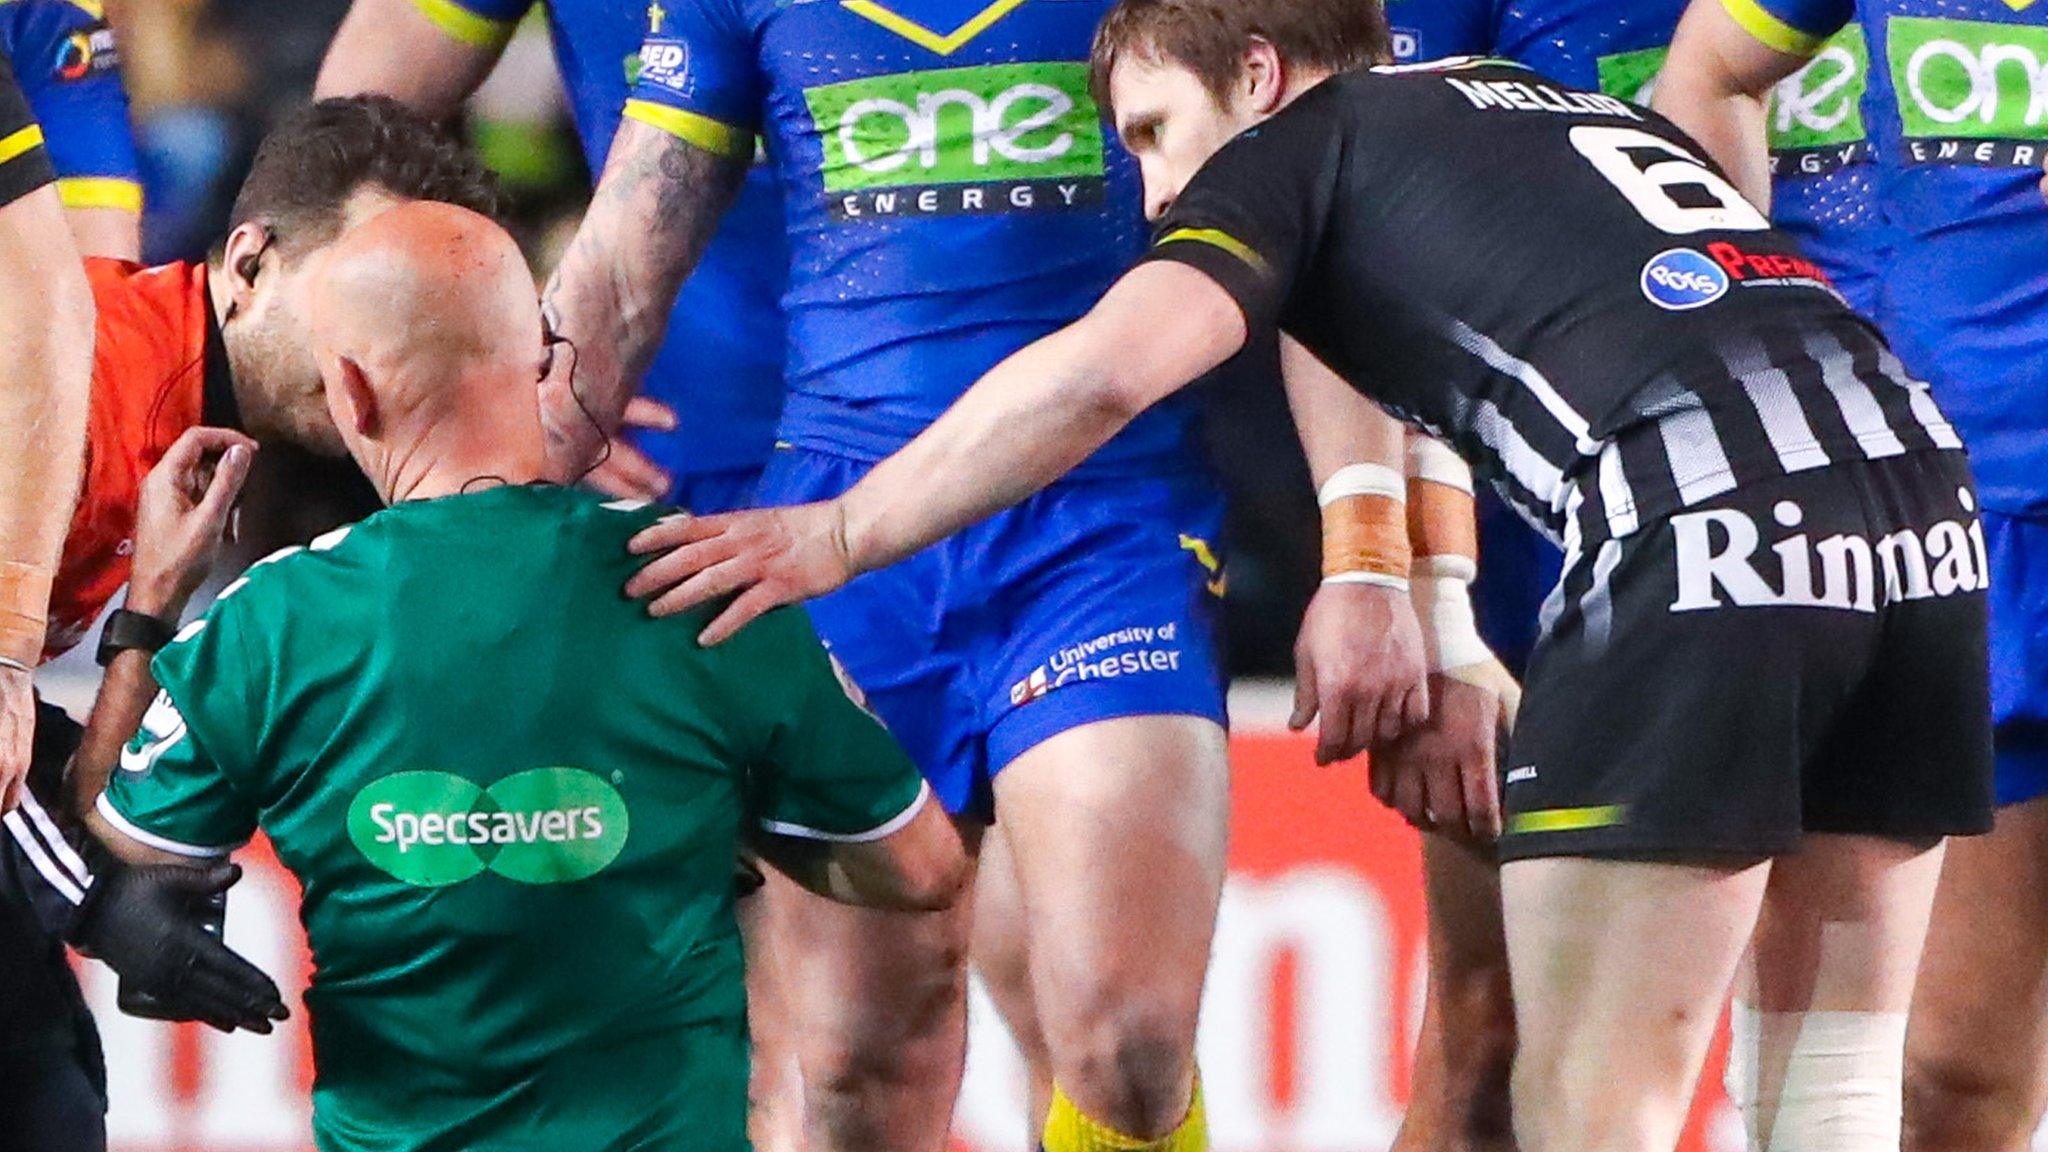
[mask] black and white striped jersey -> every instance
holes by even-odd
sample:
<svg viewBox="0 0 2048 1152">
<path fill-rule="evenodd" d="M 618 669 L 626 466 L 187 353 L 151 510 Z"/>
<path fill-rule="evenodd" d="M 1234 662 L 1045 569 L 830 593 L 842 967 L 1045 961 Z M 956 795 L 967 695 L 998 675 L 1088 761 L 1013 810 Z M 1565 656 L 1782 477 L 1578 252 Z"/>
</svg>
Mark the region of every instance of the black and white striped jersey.
<svg viewBox="0 0 2048 1152">
<path fill-rule="evenodd" d="M 1373 400 L 1450 441 L 1509 501 L 1566 548 L 1633 533 L 1639 525 L 1759 479 L 1833 463 L 1962 446 L 1922 384 L 1908 377 L 1875 331 L 1840 300 L 1824 274 L 1732 187 L 1689 138 L 1654 113 L 1610 97 L 1563 88 L 1504 61 L 1466 60 L 1351 73 L 1331 79 L 1224 148 L 1197 175 L 1166 217 L 1148 259 L 1182 261 L 1211 275 L 1239 301 L 1254 329 L 1277 323 Z"/>
</svg>

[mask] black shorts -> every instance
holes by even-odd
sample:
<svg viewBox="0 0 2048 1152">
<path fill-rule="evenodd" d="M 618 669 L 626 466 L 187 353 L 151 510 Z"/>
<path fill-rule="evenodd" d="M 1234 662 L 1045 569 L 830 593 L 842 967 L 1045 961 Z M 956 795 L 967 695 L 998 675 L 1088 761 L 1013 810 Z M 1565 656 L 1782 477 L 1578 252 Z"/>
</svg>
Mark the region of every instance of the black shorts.
<svg viewBox="0 0 2048 1152">
<path fill-rule="evenodd" d="M 1750 484 L 1584 550 L 1545 606 L 1546 629 L 1532 657 L 1521 714 L 1505 762 L 1506 831 L 1501 859 L 1576 856 L 1712 861 L 1773 856 L 1796 848 L 1803 832 L 1861 834 L 1908 840 L 1986 832 L 1992 824 L 1992 762 L 1983 541 L 1972 482 L 1961 452 L 1930 452 L 1839 464 Z"/>
</svg>

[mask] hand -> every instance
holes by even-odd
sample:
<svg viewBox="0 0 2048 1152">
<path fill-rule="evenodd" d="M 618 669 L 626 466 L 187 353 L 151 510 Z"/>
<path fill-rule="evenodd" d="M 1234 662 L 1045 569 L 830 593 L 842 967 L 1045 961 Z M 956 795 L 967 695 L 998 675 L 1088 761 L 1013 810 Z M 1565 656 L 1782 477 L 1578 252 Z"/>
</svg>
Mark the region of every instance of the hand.
<svg viewBox="0 0 2048 1152">
<path fill-rule="evenodd" d="M 714 646 L 772 608 L 809 599 L 838 588 L 855 574 L 845 540 L 843 511 L 834 501 L 706 517 L 678 515 L 665 518 L 636 535 L 628 546 L 635 555 L 665 554 L 645 565 L 626 586 L 627 595 L 637 598 L 656 596 L 649 609 L 654 616 L 670 616 L 734 593 L 740 593 L 701 633 L 700 643 Z"/>
<path fill-rule="evenodd" d="M 1296 673 L 1295 703 L 1288 727 L 1299 732 L 1321 713 L 1315 761 L 1325 765 L 1354 757 L 1368 746 L 1390 742 L 1405 730 L 1428 720 L 1430 700 L 1422 634 L 1409 596 L 1405 591 L 1362 584 L 1323 584 L 1307 608 L 1295 649 Z"/>
<path fill-rule="evenodd" d="M 645 397 L 634 397 L 624 410 L 622 430 L 610 438 L 608 451 L 599 465 L 583 478 L 582 483 L 603 493 L 618 497 L 652 501 L 662 499 L 673 487 L 673 478 L 626 438 L 625 430 L 672 432 L 679 426 L 676 414 L 669 406 Z"/>
<path fill-rule="evenodd" d="M 36 707 L 31 674 L 10 668 L 0 668 L 0 814 L 18 807 L 31 765 L 36 722 Z"/>
<path fill-rule="evenodd" d="M 1370 765 L 1373 794 L 1420 830 L 1438 832 L 1455 839 L 1484 842 L 1498 838 L 1502 827 L 1498 775 L 1498 747 L 1521 697 L 1518 686 L 1496 661 L 1430 677 L 1435 707 L 1429 722 L 1372 751 Z"/>
<path fill-rule="evenodd" d="M 134 561 L 127 608 L 174 623 L 210 570 L 231 525 L 235 503 L 247 478 L 257 444 L 242 433 L 222 428 L 194 427 L 182 434 L 143 482 L 137 514 Z"/>
<path fill-rule="evenodd" d="M 239 867 L 224 861 L 202 868 L 178 865 L 120 867 L 96 877 L 67 937 L 79 950 L 108 964 L 122 978 L 123 986 L 156 999 L 166 1018 L 200 1020 L 226 1033 L 239 1028 L 266 1034 L 288 1014 L 275 983 L 201 926 L 207 904 L 223 895 L 242 876 Z"/>
</svg>

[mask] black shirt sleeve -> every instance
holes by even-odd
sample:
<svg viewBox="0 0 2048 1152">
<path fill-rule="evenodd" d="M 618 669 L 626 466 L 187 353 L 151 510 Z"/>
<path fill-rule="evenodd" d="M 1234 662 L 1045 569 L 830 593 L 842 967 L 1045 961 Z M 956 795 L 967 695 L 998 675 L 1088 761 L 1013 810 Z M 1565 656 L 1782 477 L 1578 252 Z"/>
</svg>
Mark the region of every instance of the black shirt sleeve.
<svg viewBox="0 0 2048 1152">
<path fill-rule="evenodd" d="M 44 147 L 41 130 L 16 79 L 10 61 L 0 53 L 0 207 L 4 207 L 54 181 L 55 174 Z"/>
<path fill-rule="evenodd" d="M 1146 260 L 1171 260 L 1198 269 L 1212 278 L 1238 302 L 1253 333 L 1268 330 L 1279 322 L 1296 283 L 1322 243 L 1339 180 L 1343 142 L 1338 122 L 1328 114 L 1327 104 L 1310 93 L 1297 106 L 1244 133 L 1223 148 L 1195 175 L 1160 225 Z"/>
<path fill-rule="evenodd" d="M 0 818 L 0 902 L 24 906 L 43 933 L 54 939 L 62 939 L 100 863 L 96 844 L 65 817 L 65 769 L 82 736 L 82 729 L 58 708 L 39 701 L 30 771 L 20 807 Z"/>
</svg>

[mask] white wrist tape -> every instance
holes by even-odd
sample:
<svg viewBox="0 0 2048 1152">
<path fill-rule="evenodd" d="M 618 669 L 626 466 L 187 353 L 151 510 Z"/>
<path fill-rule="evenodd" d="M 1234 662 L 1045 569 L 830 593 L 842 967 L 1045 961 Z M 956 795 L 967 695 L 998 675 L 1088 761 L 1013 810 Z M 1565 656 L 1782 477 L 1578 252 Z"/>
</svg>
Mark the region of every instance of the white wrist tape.
<svg viewBox="0 0 2048 1152">
<path fill-rule="evenodd" d="M 1406 478 L 1397 470 L 1380 465 L 1367 463 L 1347 465 L 1339 469 L 1323 484 L 1318 493 L 1319 506 L 1325 508 L 1339 500 L 1356 496 L 1378 496 L 1405 503 L 1406 497 Z"/>
<path fill-rule="evenodd" d="M 1900 1146 L 1904 1049 L 1907 1018 L 1905 1013 L 1849 1012 L 1762 1013 L 1738 998 L 1731 1009 L 1731 1045 L 1725 1081 L 1729 1096 L 1742 1112 L 1750 1152 L 1859 1152 Z"/>
<path fill-rule="evenodd" d="M 1446 576 L 1424 576 L 1418 571 L 1411 587 L 1411 595 L 1424 638 L 1429 670 L 1438 672 L 1465 667 L 1492 659 L 1492 653 L 1479 634 L 1472 606 L 1468 580 Z"/>
<path fill-rule="evenodd" d="M 1410 437 L 1407 447 L 1408 474 L 1418 480 L 1443 484 L 1471 494 L 1475 488 L 1470 468 L 1448 445 L 1435 438 L 1417 434 Z"/>
<path fill-rule="evenodd" d="M 1375 572 L 1353 571 L 1324 576 L 1321 581 L 1322 585 L 1343 584 L 1354 584 L 1381 587 L 1401 591 L 1411 591 L 1411 580 L 1404 578 Z"/>
</svg>

